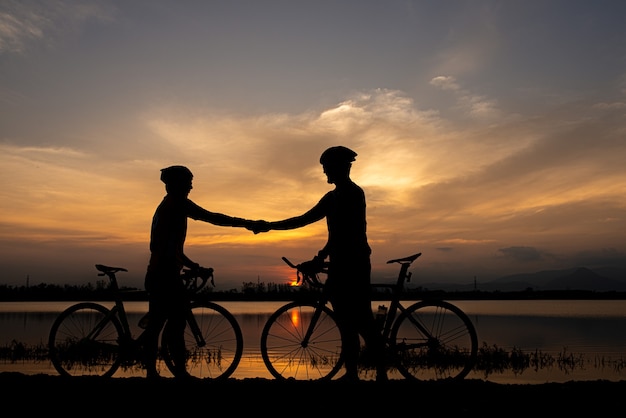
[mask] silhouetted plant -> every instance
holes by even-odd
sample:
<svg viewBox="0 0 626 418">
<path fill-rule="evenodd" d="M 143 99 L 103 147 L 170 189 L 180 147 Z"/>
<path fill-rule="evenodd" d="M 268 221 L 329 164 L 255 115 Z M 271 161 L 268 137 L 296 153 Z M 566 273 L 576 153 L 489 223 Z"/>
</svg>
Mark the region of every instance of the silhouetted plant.
<svg viewBox="0 0 626 418">
<path fill-rule="evenodd" d="M 567 374 L 582 369 L 589 365 L 597 369 L 612 368 L 613 372 L 621 373 L 626 367 L 626 358 L 613 359 L 609 357 L 596 355 L 592 360 L 586 361 L 584 355 L 570 352 L 566 347 L 555 356 L 538 350 L 527 353 L 516 347 L 507 350 L 494 344 L 490 345 L 484 342 L 478 351 L 477 360 L 473 370 L 481 372 L 486 380 L 491 375 L 509 372 L 519 375 L 528 370 L 537 371 L 554 367 Z M 48 361 L 48 347 L 44 344 L 29 345 L 14 340 L 0 348 L 0 361 L 7 363 Z M 455 353 L 448 353 L 444 356 L 437 359 L 438 364 L 444 360 L 440 367 L 453 367 L 455 363 Z M 366 353 L 362 353 L 362 361 L 363 373 L 367 374 L 374 367 Z M 65 354 L 75 356 L 73 360 L 85 367 L 83 356 L 79 353 L 72 353 L 66 352 Z M 123 364 L 122 369 L 132 369 L 138 368 L 142 366 L 136 362 Z M 111 355 L 101 347 L 91 347 L 90 350 L 96 350 L 104 356 Z M 220 359 L 220 352 L 214 352 L 212 361 L 219 363 Z M 423 356 L 416 355 L 416 367 L 420 367 L 420 362 L 425 361 Z M 194 361 L 195 355 L 191 355 L 190 361 Z M 86 356 L 92 361 L 94 356 Z M 391 358 L 389 368 L 393 368 Z M 81 347 L 81 352 L 87 347 Z M 444 361 L 451 362 L 446 365 Z"/>
</svg>

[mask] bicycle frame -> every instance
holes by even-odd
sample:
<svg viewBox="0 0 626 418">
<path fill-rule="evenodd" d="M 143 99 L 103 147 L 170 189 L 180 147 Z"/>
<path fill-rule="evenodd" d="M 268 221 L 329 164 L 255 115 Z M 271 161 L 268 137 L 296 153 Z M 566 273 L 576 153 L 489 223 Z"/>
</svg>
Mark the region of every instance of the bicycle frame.
<svg viewBox="0 0 626 418">
<path fill-rule="evenodd" d="M 97 336 L 111 316 L 117 316 L 121 324 L 126 338 L 140 342 L 145 332 L 144 330 L 137 338 L 133 338 L 129 323 L 121 295 L 121 291 L 118 284 L 115 273 L 115 269 L 111 270 L 107 269 L 98 275 L 102 276 L 105 275 L 109 276 L 111 289 L 115 296 L 114 305 L 111 309 L 111 314 L 103 319 L 93 330 L 88 337 L 92 338 Z M 189 308 L 187 316 L 187 323 L 199 347 L 204 347 L 206 342 L 194 315 L 191 310 L 191 304 L 193 301 L 190 297 Z M 98 268 L 104 270 L 105 266 L 97 265 Z M 191 277 L 187 274 L 183 274 L 183 277 Z"/>
<path fill-rule="evenodd" d="M 372 283 L 372 288 L 391 288 L 390 306 L 385 317 L 381 332 L 385 341 L 389 341 L 391 330 L 397 316 L 397 311 L 406 312 L 406 308 L 400 303 L 400 296 L 404 288 L 404 281 L 409 281 L 412 274 L 408 270 L 412 262 L 419 257 L 421 252 L 403 259 L 388 260 L 388 264 L 396 262 L 401 264 L 400 270 L 395 284 L 377 283 Z M 323 307 L 328 303 L 328 298 L 323 289 L 320 296 L 315 302 L 317 305 L 312 318 L 302 340 L 302 346 L 307 347 L 322 312 Z M 430 333 L 422 325 L 413 320 L 412 323 L 417 327 L 425 334 Z M 311 276 L 304 273 L 305 281 L 317 287 Z M 293 268 L 298 268 L 293 264 L 283 256 L 283 260 Z"/>
<path fill-rule="evenodd" d="M 371 284 L 373 288 L 387 288 L 391 289 L 390 305 L 384 319 L 383 326 L 381 332 L 385 341 L 389 341 L 392 327 L 398 315 L 398 311 L 402 313 L 408 310 L 401 304 L 400 299 L 402 293 L 404 289 L 404 281 L 410 281 L 412 274 L 408 270 L 414 260 L 421 256 L 421 252 L 414 255 L 403 259 L 390 260 L 386 263 L 390 264 L 396 262 L 401 264 L 400 270 L 395 284 L 375 283 Z M 424 334 L 428 334 L 428 331 L 418 323 L 416 321 L 412 321 L 413 324 L 421 330 Z"/>
<path fill-rule="evenodd" d="M 420 300 L 406 306 L 401 303 L 405 281 L 410 281 L 412 274 L 408 271 L 410 266 L 422 253 L 417 253 L 407 257 L 391 260 L 386 263 L 400 263 L 400 269 L 395 284 L 372 283 L 372 288 L 388 288 L 392 290 L 383 299 L 390 303 L 379 330 L 386 343 L 389 366 L 394 366 L 401 375 L 408 379 L 419 380 L 462 379 L 472 370 L 477 354 L 477 335 L 469 317 L 461 310 L 448 302 L 437 299 Z M 326 272 L 324 266 L 306 262 L 296 266 L 283 257 L 284 261 L 298 271 L 298 280 L 302 275 L 303 283 L 322 290 L 315 298 L 290 302 L 279 308 L 268 319 L 261 333 L 261 353 L 265 364 L 272 375 L 279 379 L 329 380 L 333 378 L 343 365 L 342 335 L 331 306 L 327 306 L 328 298 L 323 288 L 324 284 L 318 280 L 317 273 Z"/>
<path fill-rule="evenodd" d="M 408 314 L 409 309 L 401 304 L 400 298 L 404 289 L 404 283 L 410 281 L 412 273 L 407 271 L 414 260 L 421 256 L 421 252 L 412 256 L 401 259 L 391 260 L 386 263 L 397 263 L 401 264 L 400 270 L 395 284 L 387 284 L 379 283 L 371 284 L 373 288 L 391 288 L 390 306 L 385 316 L 381 333 L 384 340 L 390 348 L 395 342 L 391 337 L 391 331 L 396 321 L 400 314 L 404 314 L 408 321 L 422 334 L 427 337 L 421 342 L 410 344 L 402 342 L 402 351 L 411 350 L 429 346 L 431 342 L 436 340 L 436 337 L 432 335 L 431 331 L 425 327 L 411 315 Z"/>
<path fill-rule="evenodd" d="M 96 265 L 96 268 L 102 272 L 97 275 L 102 276 L 107 275 L 110 281 L 110 288 L 114 295 L 114 305 L 110 310 L 110 314 L 105 317 L 102 321 L 94 327 L 94 330 L 86 337 L 93 338 L 97 337 L 99 333 L 110 319 L 112 317 L 117 317 L 122 327 L 124 337 L 128 340 L 132 340 L 132 333 L 124 305 L 121 297 L 120 290 L 115 273 L 118 271 L 126 271 L 126 269 L 116 268 L 111 269 L 101 265 Z"/>
<path fill-rule="evenodd" d="M 100 276 L 108 276 L 114 304 L 111 308 L 97 302 L 80 302 L 72 305 L 62 312 L 53 323 L 49 334 L 48 345 L 52 363 L 61 375 L 75 376 L 79 375 L 112 376 L 119 367 L 133 367 L 142 361 L 141 351 L 146 332 L 140 321 L 139 327 L 144 329 L 135 339 L 124 305 L 123 297 L 116 278 L 116 272 L 128 270 L 122 268 L 96 265 Z M 243 336 L 235 317 L 226 309 L 203 297 L 193 297 L 210 279 L 213 284 L 212 269 L 200 268 L 195 270 L 183 270 L 182 276 L 190 295 L 183 338 L 186 348 L 185 368 L 192 376 L 213 379 L 225 379 L 235 371 L 243 352 Z M 176 365 L 171 353 L 166 321 L 161 338 L 161 355 L 167 369 L 174 374 L 180 370 L 180 365 Z"/>
</svg>

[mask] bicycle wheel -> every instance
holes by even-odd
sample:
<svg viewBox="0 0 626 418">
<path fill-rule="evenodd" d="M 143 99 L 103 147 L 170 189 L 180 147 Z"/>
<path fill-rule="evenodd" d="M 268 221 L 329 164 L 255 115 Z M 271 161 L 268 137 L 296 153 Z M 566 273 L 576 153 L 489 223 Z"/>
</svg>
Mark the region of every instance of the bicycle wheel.
<svg viewBox="0 0 626 418">
<path fill-rule="evenodd" d="M 343 363 L 343 357 L 341 353 L 341 334 L 336 322 L 334 312 L 324 305 L 318 313 L 319 317 L 315 320 L 317 304 L 304 302 L 292 302 L 283 306 L 271 315 L 264 327 L 261 337 L 261 354 L 266 367 L 275 378 L 280 379 L 311 380 L 330 380 L 340 370 Z M 306 340 L 306 333 L 311 330 L 310 336 Z"/>
<path fill-rule="evenodd" d="M 243 349 L 243 335 L 236 318 L 225 308 L 212 302 L 194 302 L 191 306 L 192 319 L 188 319 L 188 323 L 185 332 L 185 343 L 187 352 L 186 365 L 187 372 L 196 378 L 217 379 L 225 379 L 232 375 L 241 360 Z M 168 347 L 168 342 L 166 337 L 167 329 L 166 323 L 162 337 L 162 353 L 164 361 L 170 371 L 174 373 L 176 369 Z"/>
<path fill-rule="evenodd" d="M 55 368 L 61 375 L 70 376 L 98 376 L 109 377 L 113 375 L 121 364 L 120 341 L 123 334 L 122 327 L 118 319 L 110 314 L 110 310 L 102 305 L 87 302 L 76 304 L 68 308 L 57 317 L 51 328 L 48 342 L 49 354 L 51 361 Z"/>
<path fill-rule="evenodd" d="M 395 322 L 391 332 L 390 344 L 396 367 L 406 379 L 423 380 L 462 379 L 472 370 L 476 360 L 478 346 L 475 328 L 467 315 L 457 307 L 445 301 L 422 301 L 409 306 L 406 311 L 402 312 Z"/>
</svg>

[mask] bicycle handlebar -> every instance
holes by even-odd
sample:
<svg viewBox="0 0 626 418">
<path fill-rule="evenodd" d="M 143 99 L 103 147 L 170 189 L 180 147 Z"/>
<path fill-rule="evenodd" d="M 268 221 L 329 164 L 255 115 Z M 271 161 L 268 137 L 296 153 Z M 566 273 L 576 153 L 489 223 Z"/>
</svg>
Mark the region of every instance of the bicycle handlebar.
<svg viewBox="0 0 626 418">
<path fill-rule="evenodd" d="M 319 280 L 318 273 L 328 273 L 328 262 L 321 262 L 315 258 L 312 260 L 297 264 L 292 263 L 290 260 L 283 256 L 282 259 L 287 265 L 297 270 L 297 279 L 296 283 L 298 284 L 302 281 L 316 287 L 323 287 L 324 283 Z M 409 256 L 396 259 L 388 260 L 386 264 L 397 263 L 402 264 L 406 270 L 410 264 L 423 254 L 420 252 Z M 410 281 L 411 273 L 407 273 L 404 278 L 408 281 Z"/>
<path fill-rule="evenodd" d="M 297 266 L 295 265 L 285 257 L 283 255 L 282 260 L 291 267 L 293 268 L 297 268 Z"/>
<path fill-rule="evenodd" d="M 200 267 L 197 269 L 183 269 L 181 277 L 185 282 L 187 290 L 195 293 L 199 291 L 206 286 L 206 285 L 210 278 L 211 286 L 215 286 L 214 281 L 213 268 Z"/>
<path fill-rule="evenodd" d="M 319 279 L 318 274 L 321 273 L 328 273 L 328 262 L 317 263 L 313 263 L 313 260 L 304 262 L 296 265 L 285 257 L 282 257 L 282 260 L 291 267 L 297 270 L 297 278 L 296 282 L 298 285 L 301 281 L 315 287 L 323 287 L 324 283 Z"/>
<path fill-rule="evenodd" d="M 210 278 L 211 286 L 215 286 L 214 281 L 213 268 L 200 267 L 197 269 L 182 269 L 181 277 L 185 283 L 187 290 L 196 293 L 206 286 L 206 285 Z M 96 264 L 95 267 L 99 271 L 98 276 L 109 276 L 113 285 L 116 286 L 115 272 L 127 272 L 127 268 L 117 267 L 112 267 L 100 264 Z"/>
</svg>

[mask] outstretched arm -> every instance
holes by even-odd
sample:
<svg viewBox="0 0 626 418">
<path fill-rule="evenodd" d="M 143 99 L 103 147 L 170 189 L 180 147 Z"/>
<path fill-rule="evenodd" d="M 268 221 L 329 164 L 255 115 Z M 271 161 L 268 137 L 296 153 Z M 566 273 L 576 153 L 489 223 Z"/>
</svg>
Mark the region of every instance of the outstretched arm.
<svg viewBox="0 0 626 418">
<path fill-rule="evenodd" d="M 201 207 L 190 200 L 187 200 L 187 216 L 192 219 L 206 222 L 220 226 L 243 227 L 249 228 L 252 221 L 237 217 L 234 217 L 220 213 L 209 211 Z"/>
<path fill-rule="evenodd" d="M 293 217 L 278 221 L 269 222 L 270 229 L 279 230 L 286 230 L 300 228 L 323 219 L 325 215 L 324 211 L 322 211 L 320 206 L 316 204 L 316 206 L 307 212 L 299 216 Z"/>
<path fill-rule="evenodd" d="M 250 221 L 250 225 L 245 227 L 250 230 L 257 234 L 261 232 L 266 232 L 270 230 L 286 230 L 299 228 L 318 221 L 324 218 L 326 215 L 321 202 L 307 212 L 299 216 L 288 218 L 283 220 L 270 222 L 262 220 L 254 221 Z"/>
<path fill-rule="evenodd" d="M 256 234 L 262 232 L 266 232 L 270 230 L 286 230 L 300 228 L 320 220 L 327 216 L 327 208 L 328 208 L 332 198 L 332 194 L 329 192 L 321 198 L 319 202 L 313 207 L 302 215 L 284 219 L 283 220 L 270 222 L 262 220 L 252 221 L 250 227 L 246 226 L 247 229 L 251 230 Z"/>
</svg>

